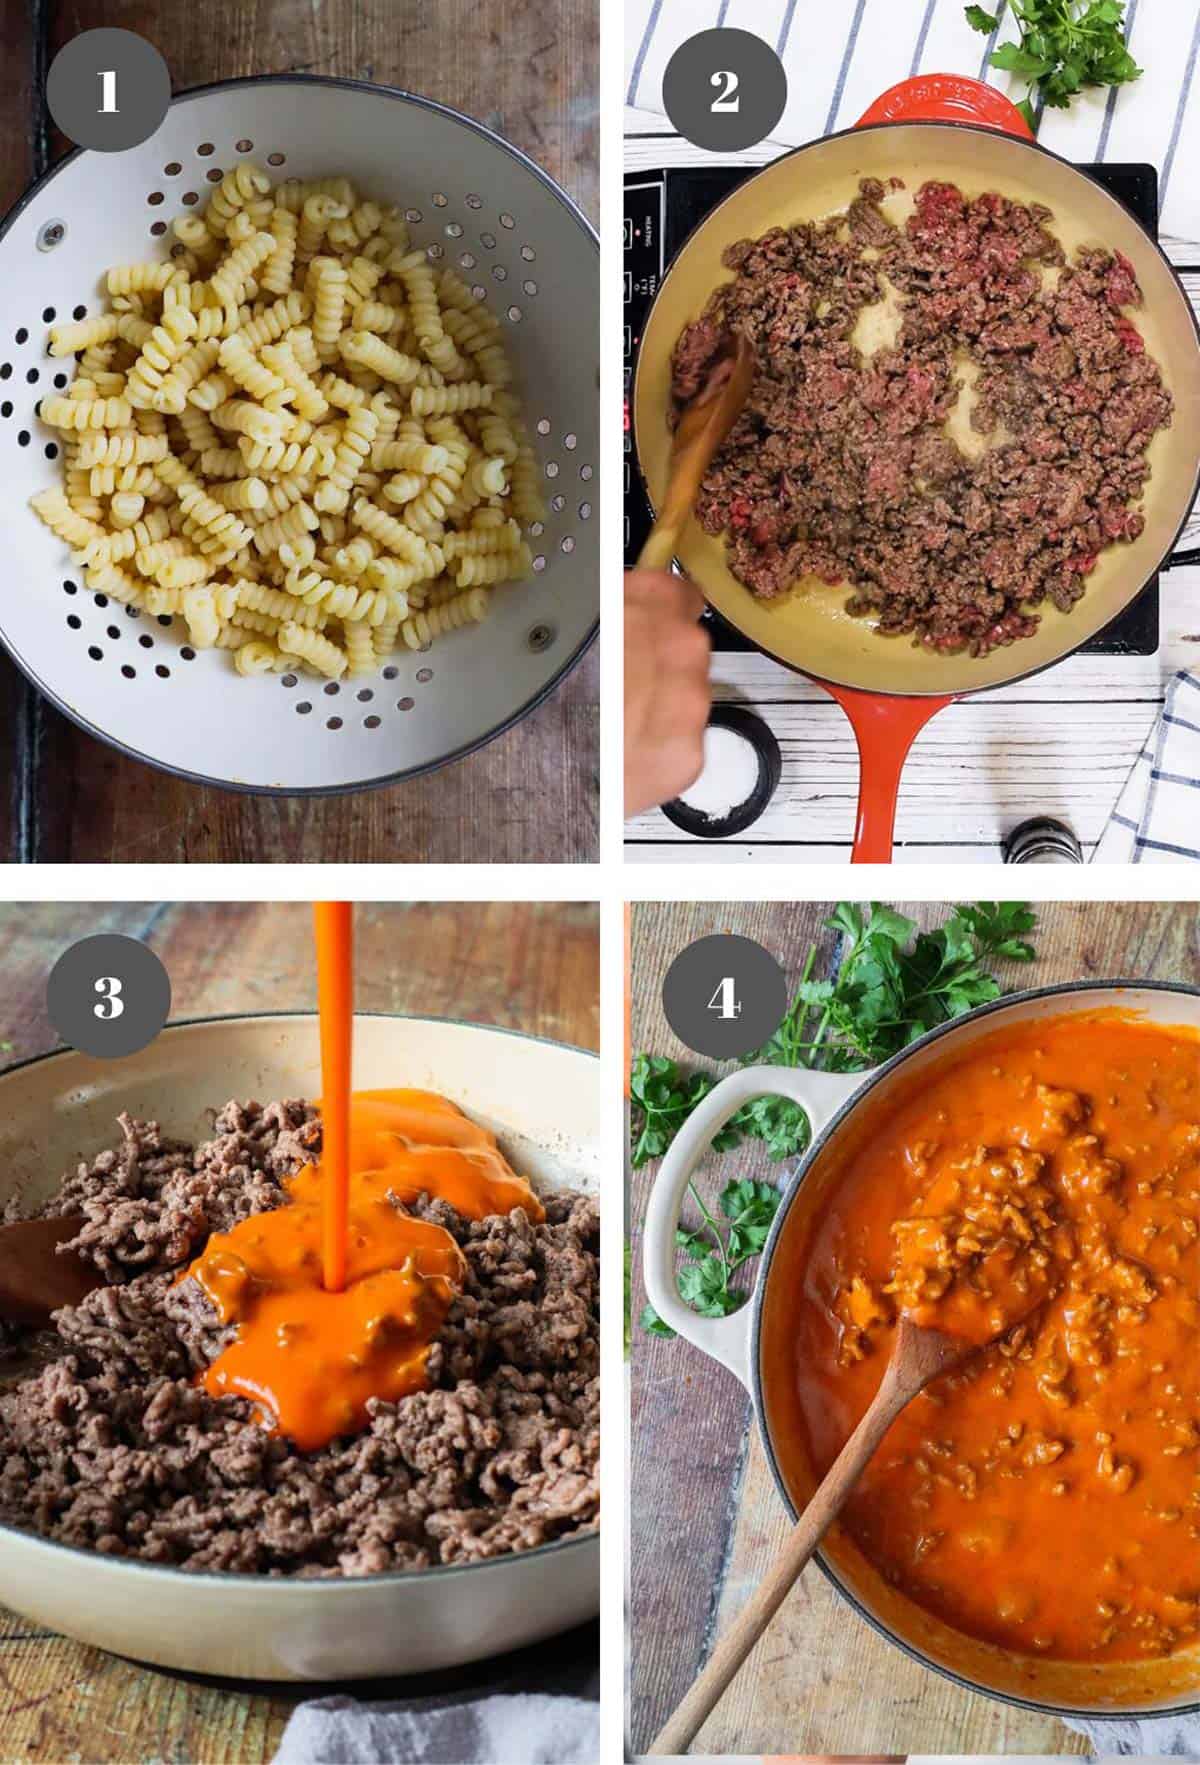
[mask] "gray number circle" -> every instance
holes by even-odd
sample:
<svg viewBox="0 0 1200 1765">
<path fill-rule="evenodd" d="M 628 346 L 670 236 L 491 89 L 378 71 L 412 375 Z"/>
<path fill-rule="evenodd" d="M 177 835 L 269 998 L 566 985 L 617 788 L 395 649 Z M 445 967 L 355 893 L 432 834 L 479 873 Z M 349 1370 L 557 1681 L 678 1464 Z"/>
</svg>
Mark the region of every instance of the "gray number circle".
<svg viewBox="0 0 1200 1765">
<path fill-rule="evenodd" d="M 760 1047 L 777 1029 L 787 1010 L 787 984 L 783 969 L 773 956 L 754 940 L 731 934 L 718 934 L 695 940 L 674 959 L 663 982 L 663 1010 L 673 1031 L 689 1049 L 714 1059 L 738 1058 Z"/>
<path fill-rule="evenodd" d="M 663 105 L 675 129 L 696 146 L 715 152 L 745 151 L 771 135 L 783 114 L 787 97 L 787 76 L 781 61 L 769 43 L 747 31 L 725 27 L 702 31 L 682 44 L 668 62 L 663 83 Z"/>
<path fill-rule="evenodd" d="M 51 1024 L 63 1042 L 97 1058 L 118 1058 L 140 1051 L 156 1037 L 168 1018 L 172 992 L 167 971 L 157 955 L 139 940 L 116 934 L 100 934 L 77 941 L 58 959 L 50 975 L 47 990 L 47 1009 Z"/>
<path fill-rule="evenodd" d="M 99 28 L 83 32 L 69 41 L 52 61 L 46 84 L 46 101 L 55 123 L 76 145 L 106 153 L 120 151 L 139 145 L 159 129 L 171 101 L 170 72 L 162 55 L 146 40 L 132 31 L 114 28 Z"/>
</svg>

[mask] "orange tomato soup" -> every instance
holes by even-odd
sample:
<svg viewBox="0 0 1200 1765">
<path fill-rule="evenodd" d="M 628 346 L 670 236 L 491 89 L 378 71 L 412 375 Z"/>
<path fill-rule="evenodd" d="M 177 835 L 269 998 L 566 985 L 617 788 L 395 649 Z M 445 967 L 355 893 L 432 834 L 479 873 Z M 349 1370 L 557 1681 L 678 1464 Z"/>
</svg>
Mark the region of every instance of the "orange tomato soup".
<svg viewBox="0 0 1200 1765">
<path fill-rule="evenodd" d="M 834 1171 L 805 1233 L 785 1236 L 770 1278 L 786 1324 L 769 1325 L 763 1353 L 773 1438 L 790 1482 L 799 1463 L 824 1473 L 876 1392 L 900 1311 L 976 1342 L 1003 1334 L 915 1400 L 890 1429 L 844 1513 L 842 1525 L 872 1564 L 904 1594 L 964 1634 L 1023 1653 L 1065 1660 L 1132 1661 L 1166 1654 L 1200 1639 L 1200 1037 L 1115 1013 L 1071 1015 L 999 1031 L 903 1087 Z M 771 1405 L 771 1378 L 787 1382 L 783 1403 Z"/>
<path fill-rule="evenodd" d="M 466 1279 L 466 1260 L 454 1237 L 439 1224 L 400 1212 L 388 1197 L 410 1205 L 421 1193 L 446 1202 L 465 1218 L 476 1220 L 522 1208 L 533 1221 L 543 1220 L 545 1211 L 527 1182 L 511 1170 L 492 1136 L 439 1094 L 413 1089 L 358 1091 L 349 1100 L 344 1284 L 336 1291 L 322 1283 L 323 1215 L 330 1174 L 324 1161 L 304 1167 L 288 1182 L 289 1203 L 273 1211 L 252 1215 L 227 1232 L 214 1234 L 188 1271 L 206 1292 L 222 1323 L 234 1326 L 234 1337 L 201 1376 L 211 1395 L 235 1394 L 251 1399 L 269 1424 L 307 1451 L 366 1426 L 370 1398 L 393 1402 L 425 1387 L 428 1353 Z"/>
</svg>

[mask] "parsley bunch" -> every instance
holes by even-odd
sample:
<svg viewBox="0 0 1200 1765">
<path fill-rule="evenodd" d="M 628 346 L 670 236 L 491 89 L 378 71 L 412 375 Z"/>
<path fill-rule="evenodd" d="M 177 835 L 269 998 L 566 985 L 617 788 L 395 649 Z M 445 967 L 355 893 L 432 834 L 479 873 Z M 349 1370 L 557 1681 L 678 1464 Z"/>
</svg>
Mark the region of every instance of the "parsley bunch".
<svg viewBox="0 0 1200 1765">
<path fill-rule="evenodd" d="M 1033 100 L 1035 91 L 1045 106 L 1064 109 L 1083 87 L 1119 86 L 1138 78 L 1142 71 L 1128 50 L 1124 35 L 1125 0 L 1011 0 L 1011 9 L 1020 33 L 1019 42 L 998 44 L 990 52 L 990 65 L 1030 81 L 1026 96 L 1017 107 L 1033 130 L 1037 128 L 1037 113 Z M 976 3 L 965 7 L 968 24 L 988 36 L 998 27 L 999 17 Z"/>
<path fill-rule="evenodd" d="M 942 926 L 927 932 L 888 905 L 841 902 L 825 925 L 841 937 L 840 959 L 832 979 L 812 979 L 818 945 L 811 944 L 793 1003 L 770 1040 L 747 1058 L 746 1064 L 852 1072 L 881 1063 L 934 1027 L 999 996 L 1003 989 L 988 965 L 998 960 L 1030 962 L 1036 953 L 1025 935 L 1035 927 L 1035 915 L 1026 903 L 980 902 L 955 906 Z M 703 1219 L 699 1230 L 677 1229 L 677 1243 L 685 1258 L 678 1277 L 680 1296 L 703 1316 L 724 1316 L 746 1302 L 746 1290 L 730 1285 L 730 1275 L 763 1247 L 782 1195 L 771 1183 L 747 1179 L 728 1183 L 719 1197 L 720 1220 L 709 1210 L 693 1184 L 688 1186 Z M 635 1110 L 631 1163 L 636 1168 L 663 1154 L 695 1106 L 713 1089 L 716 1076 L 700 1069 L 686 1074 L 673 1060 L 639 1053 L 634 1062 L 630 1084 Z M 781 1161 L 806 1149 L 812 1130 L 802 1106 L 785 1097 L 763 1096 L 744 1104 L 712 1141 L 712 1150 L 722 1153 L 750 1138 L 762 1141 L 770 1158 Z M 673 1335 L 648 1305 L 639 1322 L 653 1335 Z"/>
</svg>

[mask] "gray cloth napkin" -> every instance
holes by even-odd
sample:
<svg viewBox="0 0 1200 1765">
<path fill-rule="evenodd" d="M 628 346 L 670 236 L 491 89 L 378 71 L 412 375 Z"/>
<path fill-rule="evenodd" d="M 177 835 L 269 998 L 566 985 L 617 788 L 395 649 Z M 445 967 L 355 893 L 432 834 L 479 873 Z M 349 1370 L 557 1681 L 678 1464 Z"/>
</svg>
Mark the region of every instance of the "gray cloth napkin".
<svg viewBox="0 0 1200 1765">
<path fill-rule="evenodd" d="M 588 1700 L 538 1694 L 493 1695 L 480 1699 L 418 1699 L 401 1702 L 365 1704 L 346 1696 L 332 1696 L 300 1704 L 291 1714 L 273 1765 L 594 1765 L 599 1755 L 599 1704 Z"/>
<path fill-rule="evenodd" d="M 1200 1759 L 1200 1719 L 1192 1714 L 1140 1720 L 1115 1720 L 1092 1722 L 1079 1718 L 1064 1718 L 1066 1725 L 1087 1738 L 1094 1748 L 1097 1757 L 1152 1758 L 1167 1756 Z"/>
</svg>

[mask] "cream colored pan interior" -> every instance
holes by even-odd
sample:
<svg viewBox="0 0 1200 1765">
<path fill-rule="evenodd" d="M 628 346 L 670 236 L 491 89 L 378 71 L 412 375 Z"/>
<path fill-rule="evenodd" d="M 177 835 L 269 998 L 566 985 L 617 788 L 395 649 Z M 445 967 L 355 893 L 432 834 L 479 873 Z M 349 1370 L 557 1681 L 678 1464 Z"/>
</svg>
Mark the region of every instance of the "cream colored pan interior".
<svg viewBox="0 0 1200 1765">
<path fill-rule="evenodd" d="M 717 610 L 764 650 L 788 664 L 842 685 L 891 693 L 940 695 L 1000 684 L 1053 662 L 1101 631 L 1131 602 L 1169 551 L 1195 497 L 1200 457 L 1200 348 L 1190 308 L 1168 264 L 1129 212 L 1099 185 L 1057 156 L 991 130 L 914 122 L 857 130 L 822 140 L 773 163 L 731 194 L 696 230 L 669 270 L 652 309 L 640 349 L 634 397 L 637 448 L 652 502 L 657 507 L 665 488 L 670 448 L 668 423 L 671 353 L 683 326 L 699 315 L 714 287 L 731 277 L 720 260 L 730 242 L 844 209 L 864 176 L 905 180 L 904 203 L 927 179 L 953 181 L 970 197 L 992 189 L 1018 202 L 1042 202 L 1054 212 L 1050 225 L 1069 252 L 1086 243 L 1121 250 L 1134 264 L 1145 300 L 1136 320 L 1176 402 L 1172 426 L 1155 438 L 1150 451 L 1152 471 L 1144 498 L 1145 528 L 1138 541 L 1108 548 L 1092 574 L 1085 597 L 1067 616 L 1046 605 L 1036 634 L 982 658 L 940 655 L 915 647 L 907 637 L 885 638 L 843 610 L 848 591 L 808 579 L 776 603 L 758 601 L 725 567 L 724 540 L 707 536 L 691 521 L 678 548 L 679 560 Z"/>
</svg>

